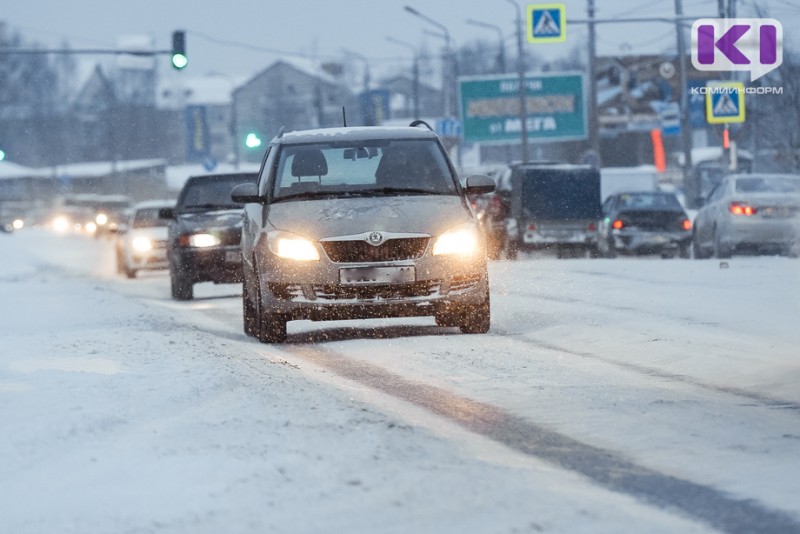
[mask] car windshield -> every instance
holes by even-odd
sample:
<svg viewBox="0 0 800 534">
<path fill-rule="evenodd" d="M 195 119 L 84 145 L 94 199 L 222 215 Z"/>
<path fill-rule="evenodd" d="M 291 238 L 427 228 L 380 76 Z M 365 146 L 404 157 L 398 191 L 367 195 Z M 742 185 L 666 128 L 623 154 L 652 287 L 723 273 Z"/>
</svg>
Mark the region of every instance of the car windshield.
<svg viewBox="0 0 800 534">
<path fill-rule="evenodd" d="M 191 181 L 187 183 L 178 201 L 177 207 L 178 211 L 187 211 L 213 209 L 235 209 L 243 206 L 231 201 L 231 192 L 233 188 L 242 183 L 252 183 L 252 179 L 241 175 L 232 175 L 224 178 L 216 177 L 212 179 Z"/>
<path fill-rule="evenodd" d="M 297 198 L 315 198 L 337 196 L 416 194 L 456 194 L 455 181 L 438 144 L 432 139 L 417 140 L 389 140 L 362 142 L 344 145 L 340 143 L 317 143 L 283 147 L 280 155 L 274 185 L 274 200 Z"/>
<path fill-rule="evenodd" d="M 683 209 L 674 194 L 668 193 L 630 193 L 620 195 L 620 208 L 634 210 L 663 210 L 678 211 Z"/>
<path fill-rule="evenodd" d="M 800 193 L 800 177 L 749 177 L 737 179 L 735 184 L 736 192 L 743 193 Z"/>
<path fill-rule="evenodd" d="M 143 228 L 167 226 L 168 224 L 168 220 L 159 218 L 159 208 L 153 207 L 155 208 L 143 208 L 136 211 L 132 224 L 133 228 Z"/>
</svg>

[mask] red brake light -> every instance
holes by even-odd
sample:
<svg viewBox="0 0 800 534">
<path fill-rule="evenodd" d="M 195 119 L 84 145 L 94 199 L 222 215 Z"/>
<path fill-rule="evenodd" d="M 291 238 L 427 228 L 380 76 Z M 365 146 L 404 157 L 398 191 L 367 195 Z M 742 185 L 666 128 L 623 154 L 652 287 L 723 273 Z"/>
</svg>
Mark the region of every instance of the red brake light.
<svg viewBox="0 0 800 534">
<path fill-rule="evenodd" d="M 687 231 L 691 230 L 693 225 L 692 223 L 693 222 L 688 219 L 684 219 L 682 222 L 682 226 L 683 230 Z"/>
<path fill-rule="evenodd" d="M 587 229 L 588 231 L 593 232 L 597 230 L 597 226 L 596 223 L 593 222 L 588 224 Z"/>
<path fill-rule="evenodd" d="M 532 232 L 536 230 L 536 225 L 532 223 L 528 225 L 528 231 Z"/>
<path fill-rule="evenodd" d="M 624 225 L 623 221 L 618 219 L 613 221 L 612 226 L 615 229 L 622 229 Z"/>
<path fill-rule="evenodd" d="M 734 215 L 738 215 L 751 216 L 757 214 L 757 209 L 745 203 L 741 202 L 731 202 L 729 206 L 729 211 Z"/>
</svg>

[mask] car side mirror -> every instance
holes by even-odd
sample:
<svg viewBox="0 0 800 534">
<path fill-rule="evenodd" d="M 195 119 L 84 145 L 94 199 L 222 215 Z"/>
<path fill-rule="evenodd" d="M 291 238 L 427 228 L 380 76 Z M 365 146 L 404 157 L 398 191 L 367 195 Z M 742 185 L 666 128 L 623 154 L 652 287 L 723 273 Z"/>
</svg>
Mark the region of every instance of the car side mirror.
<svg viewBox="0 0 800 534">
<path fill-rule="evenodd" d="M 174 208 L 161 208 L 158 213 L 159 219 L 161 219 L 170 220 L 175 218 L 175 212 Z"/>
<path fill-rule="evenodd" d="M 496 187 L 495 182 L 488 176 L 479 174 L 470 176 L 466 179 L 466 184 L 465 191 L 467 195 L 479 195 L 493 192 Z"/>
<path fill-rule="evenodd" d="M 239 204 L 256 203 L 262 203 L 263 201 L 262 197 L 258 195 L 258 189 L 256 184 L 252 183 L 243 183 L 234 187 L 231 193 L 231 200 Z"/>
</svg>

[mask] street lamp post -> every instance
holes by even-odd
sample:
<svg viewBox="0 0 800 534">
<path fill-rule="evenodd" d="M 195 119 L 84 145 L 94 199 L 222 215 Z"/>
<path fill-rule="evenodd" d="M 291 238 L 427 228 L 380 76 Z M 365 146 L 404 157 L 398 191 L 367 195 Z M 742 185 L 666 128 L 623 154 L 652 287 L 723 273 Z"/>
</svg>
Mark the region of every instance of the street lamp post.
<svg viewBox="0 0 800 534">
<path fill-rule="evenodd" d="M 506 0 L 516 8 L 516 28 L 518 53 L 517 62 L 518 80 L 519 88 L 518 92 L 519 102 L 519 116 L 521 124 L 521 157 L 523 162 L 528 162 L 528 142 L 527 117 L 526 101 L 525 78 L 524 54 L 522 34 L 522 18 L 521 9 L 515 0 Z"/>
<path fill-rule="evenodd" d="M 501 73 L 505 73 L 506 69 L 505 52 L 504 38 L 501 28 L 495 25 L 472 19 L 467 19 L 466 23 L 476 26 L 491 29 L 497 32 L 499 41 L 499 45 L 498 66 Z"/>
<path fill-rule="evenodd" d="M 444 77 L 445 81 L 444 86 L 444 100 L 445 114 L 446 118 L 452 117 L 451 86 L 454 82 L 452 74 L 452 61 L 451 40 L 449 32 L 445 26 L 434 20 L 424 15 L 415 9 L 409 6 L 405 6 L 405 10 L 411 14 L 425 21 L 441 30 L 445 39 L 445 50 Z"/>
<path fill-rule="evenodd" d="M 420 119 L 419 84 L 419 57 L 414 46 L 407 42 L 388 36 L 386 36 L 387 41 L 412 49 L 413 55 L 413 60 L 412 75 L 413 79 L 412 84 L 412 91 L 413 113 L 414 119 Z"/>
</svg>

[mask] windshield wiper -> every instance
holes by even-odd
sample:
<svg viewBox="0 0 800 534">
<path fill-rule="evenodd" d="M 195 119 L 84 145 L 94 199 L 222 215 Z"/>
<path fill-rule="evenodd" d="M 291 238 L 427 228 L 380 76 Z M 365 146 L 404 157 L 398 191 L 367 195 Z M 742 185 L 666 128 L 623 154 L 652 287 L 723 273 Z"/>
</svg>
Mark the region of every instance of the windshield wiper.
<svg viewBox="0 0 800 534">
<path fill-rule="evenodd" d="M 343 191 L 318 191 L 311 190 L 302 192 L 287 194 L 272 198 L 272 203 L 275 203 L 289 200 L 298 199 L 323 198 L 329 198 L 347 194 Z"/>
<path fill-rule="evenodd" d="M 434 191 L 430 189 L 426 189 L 411 187 L 380 187 L 373 189 L 361 189 L 357 191 L 350 191 L 349 194 L 361 196 L 388 195 L 408 194 L 411 195 L 451 195 L 455 193 L 444 191 Z"/>
<path fill-rule="evenodd" d="M 197 204 L 183 207 L 179 210 L 184 212 L 187 211 L 208 210 L 212 210 L 216 209 L 221 210 L 229 210 L 239 209 L 243 206 L 228 204 L 207 203 L 203 204 Z"/>
</svg>

